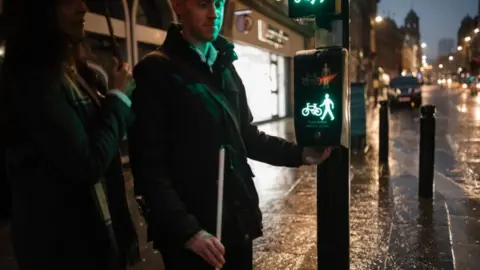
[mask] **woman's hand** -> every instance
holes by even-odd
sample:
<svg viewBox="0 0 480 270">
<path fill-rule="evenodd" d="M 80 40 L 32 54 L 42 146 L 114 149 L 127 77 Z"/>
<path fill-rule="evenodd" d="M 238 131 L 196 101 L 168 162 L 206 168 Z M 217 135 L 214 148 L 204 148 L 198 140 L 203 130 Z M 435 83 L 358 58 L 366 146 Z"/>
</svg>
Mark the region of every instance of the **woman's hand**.
<svg viewBox="0 0 480 270">
<path fill-rule="evenodd" d="M 114 63 L 112 73 L 112 85 L 113 89 L 116 89 L 121 91 L 124 92 L 127 90 L 128 86 L 127 82 L 131 77 L 129 69 L 129 65 L 127 63 L 123 63 L 123 66 L 118 66 L 120 65 L 119 60 L 115 57 L 114 56 L 113 61 Z"/>
</svg>

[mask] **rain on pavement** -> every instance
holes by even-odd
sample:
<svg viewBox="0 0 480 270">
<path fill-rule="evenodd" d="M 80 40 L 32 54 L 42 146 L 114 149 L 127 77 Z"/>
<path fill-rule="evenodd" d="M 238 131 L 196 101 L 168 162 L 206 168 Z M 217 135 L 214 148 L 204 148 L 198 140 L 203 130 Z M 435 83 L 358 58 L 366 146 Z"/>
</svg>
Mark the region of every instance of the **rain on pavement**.
<svg viewBox="0 0 480 270">
<path fill-rule="evenodd" d="M 423 260 L 420 255 L 412 251 L 398 252 L 398 247 L 409 247 L 411 235 L 406 224 L 397 221 L 404 217 L 395 214 L 394 205 L 404 205 L 402 189 L 395 189 L 395 181 L 403 184 L 412 173 L 405 171 L 405 166 L 409 166 L 409 160 L 390 160 L 390 175 L 399 177 L 387 179 L 381 177 L 377 166 L 378 142 L 378 108 L 369 110 L 368 121 L 368 140 L 370 148 L 367 154 L 352 155 L 352 175 L 350 220 L 351 254 L 351 269 L 412 269 L 452 269 L 450 268 L 436 268 L 433 264 L 416 262 Z M 479 191 L 480 141 L 480 98 L 468 96 L 464 91 L 434 86 L 425 86 L 424 103 L 431 103 L 437 105 L 436 170 L 467 193 L 461 198 L 445 198 L 448 210 L 448 222 L 439 221 L 441 229 L 450 222 L 455 262 L 458 269 L 472 269 L 480 257 L 480 214 Z M 296 169 L 275 167 L 255 161 L 250 161 L 256 177 L 255 181 L 260 197 L 261 208 L 264 214 L 264 237 L 255 241 L 255 253 L 254 260 L 255 268 L 260 270 L 283 269 L 317 269 L 316 254 L 316 216 L 315 193 L 316 185 L 315 168 L 306 166 Z M 392 110 L 390 127 L 391 153 L 397 148 L 415 158 L 418 149 L 419 115 L 418 110 Z M 135 202 L 131 200 L 131 206 L 140 232 L 144 262 L 134 269 L 161 269 L 161 257 L 145 243 L 145 226 L 136 208 Z M 288 119 L 261 125 L 260 129 L 270 134 L 284 137 L 290 140 L 294 140 L 293 120 Z M 12 250 L 7 246 L 6 226 L 0 232 L 0 270 L 15 270 L 12 258 Z M 132 182 L 130 173 L 127 168 L 127 182 L 131 192 Z M 415 238 L 417 246 L 432 240 Z M 404 243 L 392 243 L 393 239 L 403 239 Z M 437 252 L 433 261 L 443 254 Z M 406 219 L 412 218 L 406 215 Z"/>
</svg>

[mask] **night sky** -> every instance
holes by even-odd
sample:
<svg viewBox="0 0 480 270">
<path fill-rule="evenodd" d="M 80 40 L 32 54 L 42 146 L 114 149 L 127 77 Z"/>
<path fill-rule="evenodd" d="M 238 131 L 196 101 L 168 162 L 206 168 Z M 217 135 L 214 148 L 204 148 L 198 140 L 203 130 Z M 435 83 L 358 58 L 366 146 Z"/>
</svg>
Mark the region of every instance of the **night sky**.
<svg viewBox="0 0 480 270">
<path fill-rule="evenodd" d="M 479 0 L 380 0 L 378 7 L 379 15 L 393 17 L 399 26 L 403 26 L 405 16 L 412 7 L 412 1 L 414 10 L 420 18 L 420 27 L 421 41 L 427 43 L 427 47 L 426 52 L 428 59 L 436 59 L 438 55 L 438 43 L 441 38 L 452 38 L 456 41 L 457 32 L 460 25 L 461 20 L 468 14 L 473 17 L 477 14 Z"/>
</svg>

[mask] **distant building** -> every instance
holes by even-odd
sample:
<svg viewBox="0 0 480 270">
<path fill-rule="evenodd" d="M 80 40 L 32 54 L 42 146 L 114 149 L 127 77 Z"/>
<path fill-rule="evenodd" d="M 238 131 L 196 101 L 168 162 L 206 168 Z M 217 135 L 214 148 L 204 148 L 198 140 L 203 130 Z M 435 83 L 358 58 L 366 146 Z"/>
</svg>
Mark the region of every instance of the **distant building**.
<svg viewBox="0 0 480 270">
<path fill-rule="evenodd" d="M 383 23 L 376 28 L 376 38 L 377 66 L 381 67 L 390 77 L 394 77 L 399 76 L 402 70 L 402 58 L 403 38 L 404 36 L 402 30 L 398 27 L 396 23 L 393 19 L 387 17 L 381 22 Z"/>
<path fill-rule="evenodd" d="M 349 73 L 351 82 L 362 82 L 366 83 L 367 94 L 369 95 L 373 94 L 373 69 L 376 65 L 376 57 L 375 38 L 378 27 L 381 27 L 382 23 L 377 24 L 374 19 L 377 15 L 377 5 L 380 0 L 357 0 L 355 1 L 351 1 L 350 10 L 351 14 L 350 15 L 351 20 L 350 27 L 350 50 Z"/>
<path fill-rule="evenodd" d="M 419 18 L 415 11 L 410 10 L 405 19 L 405 23 L 402 28 L 404 35 L 404 39 L 402 53 L 403 61 L 403 69 L 408 73 L 419 73 L 421 65 L 422 50 L 420 44 L 420 37 Z"/>
<path fill-rule="evenodd" d="M 455 42 L 454 39 L 450 38 L 441 38 L 438 44 L 438 57 L 450 55 L 452 53 L 456 50 L 455 46 Z"/>
</svg>

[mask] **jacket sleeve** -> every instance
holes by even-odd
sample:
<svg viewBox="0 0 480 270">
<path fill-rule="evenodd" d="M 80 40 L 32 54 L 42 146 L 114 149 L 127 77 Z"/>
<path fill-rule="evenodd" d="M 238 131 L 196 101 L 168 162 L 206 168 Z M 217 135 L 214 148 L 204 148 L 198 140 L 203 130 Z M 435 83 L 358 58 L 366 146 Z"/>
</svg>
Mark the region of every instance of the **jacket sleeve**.
<svg viewBox="0 0 480 270">
<path fill-rule="evenodd" d="M 146 57 L 134 68 L 134 77 L 136 84 L 132 97 L 133 108 L 136 116 L 136 121 L 132 126 L 128 134 L 129 140 L 129 152 L 132 171 L 135 181 L 135 193 L 142 195 L 149 210 L 149 224 L 152 228 L 154 237 L 160 235 L 160 241 L 167 241 L 177 247 L 183 247 L 187 241 L 201 229 L 199 224 L 195 217 L 187 212 L 184 205 L 173 186 L 173 180 L 168 172 L 172 170 L 166 167 L 169 163 L 168 142 L 169 119 L 173 116 L 167 110 L 169 99 L 167 92 L 173 87 L 173 83 L 162 69 L 162 60 Z"/>
<path fill-rule="evenodd" d="M 278 137 L 269 135 L 259 130 L 257 126 L 252 124 L 253 118 L 248 104 L 244 85 L 235 70 L 233 70 L 239 89 L 239 105 L 242 136 L 246 147 L 249 158 L 276 166 L 297 167 L 303 165 L 302 156 L 302 149 L 294 143 Z"/>
<path fill-rule="evenodd" d="M 119 144 L 133 118 L 131 111 L 120 99 L 114 96 L 107 96 L 102 106 L 92 118 L 93 122 L 87 125 L 83 123 L 72 103 L 68 99 L 63 87 L 52 87 L 48 89 L 41 89 L 37 86 L 42 84 L 42 78 L 32 79 L 37 84 L 31 85 L 30 81 L 22 87 L 16 88 L 20 91 L 13 93 L 13 101 L 16 106 L 12 109 L 14 118 L 20 130 L 34 145 L 36 151 L 40 151 L 48 163 L 58 172 L 62 175 L 65 181 L 72 181 L 65 184 L 93 184 L 97 182 L 108 168 L 114 157 L 118 154 Z"/>
</svg>

